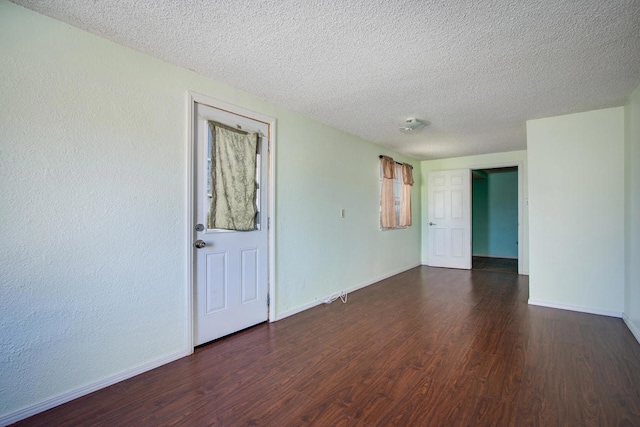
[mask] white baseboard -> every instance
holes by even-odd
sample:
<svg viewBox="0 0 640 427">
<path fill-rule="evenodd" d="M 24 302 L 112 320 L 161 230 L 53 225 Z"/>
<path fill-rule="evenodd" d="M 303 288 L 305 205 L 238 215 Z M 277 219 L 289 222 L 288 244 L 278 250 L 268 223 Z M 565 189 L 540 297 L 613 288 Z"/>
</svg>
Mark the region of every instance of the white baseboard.
<svg viewBox="0 0 640 427">
<path fill-rule="evenodd" d="M 611 317 L 622 318 L 624 314 L 621 312 L 616 312 L 607 310 L 603 310 L 594 308 L 577 306 L 561 304 L 544 301 L 535 300 L 529 299 L 527 304 L 532 305 L 565 310 L 599 315 Z"/>
<path fill-rule="evenodd" d="M 329 295 L 323 297 L 317 298 L 313 301 L 309 303 L 291 310 L 279 314 L 271 321 L 278 321 L 314 307 L 322 304 L 332 296 L 340 293 L 342 291 L 336 291 Z M 422 265 L 418 262 L 417 264 L 404 268 L 386 275 L 380 277 L 354 286 L 346 289 L 343 289 L 342 292 L 353 292 L 357 290 L 373 284 L 388 278 Z"/>
<path fill-rule="evenodd" d="M 0 426 L 6 426 L 17 422 L 39 413 L 60 405 L 98 390 L 151 370 L 191 354 L 190 350 L 182 352 L 178 352 L 154 361 L 117 374 L 96 382 L 62 394 L 33 405 L 30 405 L 19 410 L 0 416 Z"/>
<path fill-rule="evenodd" d="M 630 331 L 634 336 L 638 342 L 639 344 L 640 342 L 640 328 L 635 324 L 633 322 L 627 315 L 626 313 L 623 313 L 623 320 Z"/>
</svg>

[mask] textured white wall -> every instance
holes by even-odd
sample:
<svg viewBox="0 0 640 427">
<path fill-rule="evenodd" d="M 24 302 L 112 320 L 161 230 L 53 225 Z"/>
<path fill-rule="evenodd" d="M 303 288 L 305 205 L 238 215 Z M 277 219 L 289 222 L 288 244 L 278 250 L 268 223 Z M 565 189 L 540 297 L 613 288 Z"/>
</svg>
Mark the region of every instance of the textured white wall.
<svg viewBox="0 0 640 427">
<path fill-rule="evenodd" d="M 518 242 L 522 247 L 521 274 L 529 274 L 529 221 L 528 208 L 526 204 L 528 193 L 527 151 L 514 151 L 508 152 L 482 155 L 435 160 L 425 161 L 421 162 L 422 181 L 426 184 L 422 186 L 422 224 L 428 223 L 428 196 L 427 177 L 429 172 L 438 171 L 472 168 L 495 167 L 503 165 L 511 165 L 522 164 L 522 182 L 518 182 L 519 188 L 522 192 L 523 205 L 521 208 L 521 218 L 522 240 Z M 428 245 L 427 226 L 422 228 L 422 255 L 421 262 L 426 265 L 428 250 Z"/>
<path fill-rule="evenodd" d="M 619 315 L 623 312 L 624 286 L 624 107 L 606 109 L 529 121 L 527 126 L 529 172 L 530 256 L 530 300 L 540 303 L 569 306 L 578 309 Z"/>
<path fill-rule="evenodd" d="M 0 1 L 0 97 L 0 320 L 0 419 L 84 387 L 189 351 L 188 333 L 186 213 L 187 93 L 188 89 L 277 119 L 276 311 L 278 315 L 304 307 L 338 290 L 351 288 L 420 263 L 420 174 L 413 190 L 416 225 L 406 230 L 381 232 L 378 228 L 378 154 L 390 154 L 402 161 L 409 160 L 362 140 L 264 102 L 255 97 L 97 37 L 4 1 Z M 347 214 L 343 220 L 338 215 L 343 207 Z"/>
<path fill-rule="evenodd" d="M 640 261 L 640 211 L 640 85 L 633 93 L 625 109 L 626 115 L 625 123 L 626 127 L 625 174 L 625 204 L 626 210 L 625 214 L 626 238 L 625 247 L 626 251 L 625 266 L 625 320 L 640 342 Z"/>
<path fill-rule="evenodd" d="M 186 351 L 186 314 L 184 226 L 185 150 L 185 93 L 172 82 L 184 72 L 5 2 L 0 3 L 0 66 L 2 70 L 0 118 L 0 272 L 0 327 L 2 366 L 0 373 L 0 414 L 76 389 L 155 360 Z"/>
</svg>

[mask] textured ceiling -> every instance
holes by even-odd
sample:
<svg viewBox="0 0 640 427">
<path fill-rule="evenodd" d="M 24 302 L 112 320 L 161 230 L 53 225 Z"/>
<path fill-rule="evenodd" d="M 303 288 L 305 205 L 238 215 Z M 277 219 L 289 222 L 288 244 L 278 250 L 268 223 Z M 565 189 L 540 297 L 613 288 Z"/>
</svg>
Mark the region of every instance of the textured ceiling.
<svg viewBox="0 0 640 427">
<path fill-rule="evenodd" d="M 442 0 L 317 0 L 313 1 L 295 0 L 14 0 L 18 4 L 245 91 L 266 100 L 420 160 L 526 149 L 525 120 L 624 104 L 633 89 L 640 84 L 640 0 Z M 410 116 L 430 122 L 428 127 L 409 135 L 397 129 Z"/>
</svg>

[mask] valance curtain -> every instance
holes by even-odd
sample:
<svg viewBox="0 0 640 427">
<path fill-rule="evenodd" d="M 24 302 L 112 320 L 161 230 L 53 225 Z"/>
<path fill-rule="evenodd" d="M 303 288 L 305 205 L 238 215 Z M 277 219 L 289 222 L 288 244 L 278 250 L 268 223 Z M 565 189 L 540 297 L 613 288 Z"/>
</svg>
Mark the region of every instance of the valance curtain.
<svg viewBox="0 0 640 427">
<path fill-rule="evenodd" d="M 221 229 L 243 231 L 255 230 L 257 210 L 256 201 L 256 164 L 258 144 L 258 134 L 241 131 L 217 122 L 209 121 L 210 153 L 211 162 L 210 173 L 210 184 L 211 196 L 208 223 L 208 229 Z"/>
<path fill-rule="evenodd" d="M 394 179 L 397 177 L 396 172 L 396 163 L 391 157 L 381 156 L 382 179 L 381 192 L 381 224 L 383 228 L 391 228 L 396 227 L 396 215 L 394 193 Z"/>
<path fill-rule="evenodd" d="M 403 227 L 412 225 L 411 202 L 411 187 L 414 183 L 411 166 L 407 164 L 402 164 L 401 168 L 402 170 L 402 176 L 403 182 L 402 182 L 400 211 L 399 226 Z"/>
</svg>

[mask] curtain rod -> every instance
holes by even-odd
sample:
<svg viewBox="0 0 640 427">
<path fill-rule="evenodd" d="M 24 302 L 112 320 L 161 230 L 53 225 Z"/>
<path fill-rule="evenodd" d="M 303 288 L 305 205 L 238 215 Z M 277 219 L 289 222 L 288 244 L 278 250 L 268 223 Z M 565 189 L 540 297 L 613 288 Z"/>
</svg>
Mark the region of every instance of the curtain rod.
<svg viewBox="0 0 640 427">
<path fill-rule="evenodd" d="M 412 170 L 413 168 L 413 166 L 407 163 L 404 163 L 398 162 L 394 160 L 395 163 L 398 164 L 402 165 L 403 164 L 407 164 Z M 379 158 L 388 157 L 390 156 L 379 155 Z"/>
</svg>

